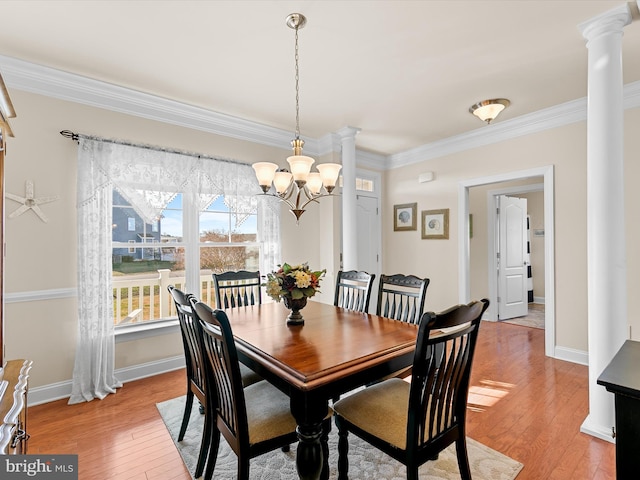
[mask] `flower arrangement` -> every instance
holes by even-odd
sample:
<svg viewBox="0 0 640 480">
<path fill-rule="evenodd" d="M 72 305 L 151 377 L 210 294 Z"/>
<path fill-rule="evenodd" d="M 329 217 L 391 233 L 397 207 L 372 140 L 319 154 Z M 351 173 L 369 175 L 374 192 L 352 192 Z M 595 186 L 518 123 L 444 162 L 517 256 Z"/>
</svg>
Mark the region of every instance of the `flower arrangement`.
<svg viewBox="0 0 640 480">
<path fill-rule="evenodd" d="M 266 293 L 277 302 L 284 298 L 289 298 L 293 300 L 297 300 L 314 296 L 319 290 L 321 277 L 326 273 L 326 269 L 319 271 L 311 271 L 307 263 L 292 266 L 284 262 L 277 271 L 267 274 Z"/>
</svg>

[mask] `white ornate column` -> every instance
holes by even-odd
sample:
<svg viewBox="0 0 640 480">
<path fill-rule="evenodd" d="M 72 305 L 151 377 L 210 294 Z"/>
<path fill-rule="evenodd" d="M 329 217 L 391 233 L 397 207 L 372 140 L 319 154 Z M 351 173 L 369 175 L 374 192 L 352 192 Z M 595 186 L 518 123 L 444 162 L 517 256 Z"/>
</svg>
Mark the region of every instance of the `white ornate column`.
<svg viewBox="0 0 640 480">
<path fill-rule="evenodd" d="M 626 3 L 578 26 L 587 42 L 588 54 L 587 159 L 587 203 L 589 382 L 589 414 L 581 426 L 581 431 L 612 442 L 612 428 L 615 424 L 613 395 L 597 384 L 597 379 L 628 336 L 626 281 L 626 257 L 624 215 L 623 110 L 622 48 L 623 27 L 631 22 L 631 13 Z"/>
<path fill-rule="evenodd" d="M 342 270 L 357 270 L 357 224 L 356 173 L 356 158 L 355 137 L 360 130 L 357 128 L 346 126 L 335 132 L 340 136 L 341 140 L 342 175 L 343 179 L 342 194 Z"/>
</svg>

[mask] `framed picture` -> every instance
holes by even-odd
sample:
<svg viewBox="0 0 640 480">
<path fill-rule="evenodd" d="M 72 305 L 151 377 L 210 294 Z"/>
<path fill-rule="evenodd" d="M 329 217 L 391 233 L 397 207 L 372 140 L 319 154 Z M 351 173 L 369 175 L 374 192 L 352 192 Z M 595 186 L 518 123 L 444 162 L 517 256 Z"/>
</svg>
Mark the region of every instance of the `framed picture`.
<svg viewBox="0 0 640 480">
<path fill-rule="evenodd" d="M 410 204 L 406 204 L 394 205 L 394 231 L 406 231 L 417 230 L 417 203 L 412 203 Z"/>
<path fill-rule="evenodd" d="M 439 209 L 437 210 L 430 210 L 422 211 L 422 239 L 449 239 L 449 209 Z"/>
</svg>

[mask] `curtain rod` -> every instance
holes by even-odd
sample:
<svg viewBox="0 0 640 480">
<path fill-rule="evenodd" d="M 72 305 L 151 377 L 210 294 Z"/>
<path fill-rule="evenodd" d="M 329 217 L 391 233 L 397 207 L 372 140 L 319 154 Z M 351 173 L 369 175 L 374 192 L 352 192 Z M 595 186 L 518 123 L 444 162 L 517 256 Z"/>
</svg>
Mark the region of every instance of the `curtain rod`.
<svg viewBox="0 0 640 480">
<path fill-rule="evenodd" d="M 80 138 L 121 145 L 134 147 L 163 152 L 177 154 L 205 159 L 209 159 L 219 161 L 242 165 L 248 165 L 246 163 L 230 159 L 215 157 L 187 151 L 156 146 L 144 144 L 138 144 L 121 140 L 111 139 L 90 135 L 76 133 L 69 130 L 63 130 L 59 132 L 63 137 L 68 138 L 79 143 Z"/>
</svg>

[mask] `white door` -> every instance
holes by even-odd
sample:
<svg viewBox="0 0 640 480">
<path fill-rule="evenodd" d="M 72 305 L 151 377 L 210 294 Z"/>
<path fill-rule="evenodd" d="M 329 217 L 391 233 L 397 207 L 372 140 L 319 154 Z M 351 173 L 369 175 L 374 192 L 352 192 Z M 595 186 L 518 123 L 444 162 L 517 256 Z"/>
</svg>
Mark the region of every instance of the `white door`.
<svg viewBox="0 0 640 480">
<path fill-rule="evenodd" d="M 527 238 L 527 200 L 514 197 L 500 196 L 498 200 L 498 227 L 499 231 L 498 266 L 498 319 L 502 320 L 527 315 L 528 311 L 526 242 Z"/>
<path fill-rule="evenodd" d="M 378 202 L 378 198 L 358 194 L 357 199 L 357 269 L 376 275 L 376 282 L 379 278 L 380 244 L 380 226 Z M 375 311 L 375 294 L 372 290 L 372 299 L 369 304 Z"/>
</svg>

